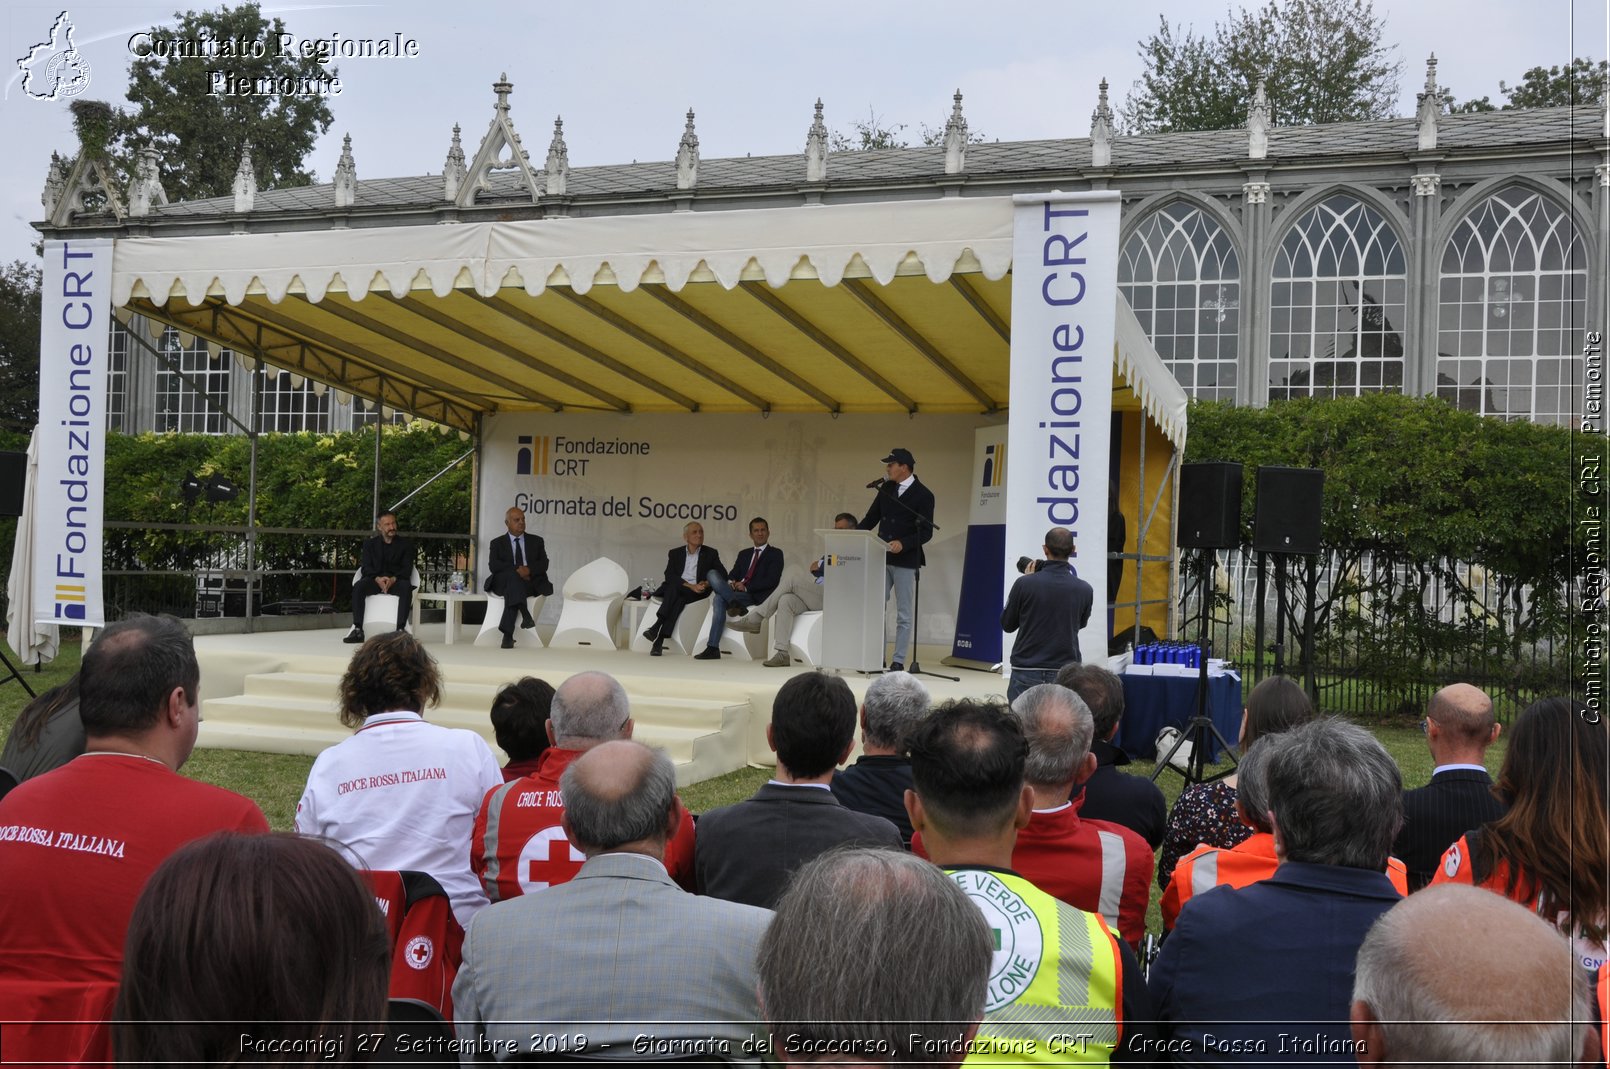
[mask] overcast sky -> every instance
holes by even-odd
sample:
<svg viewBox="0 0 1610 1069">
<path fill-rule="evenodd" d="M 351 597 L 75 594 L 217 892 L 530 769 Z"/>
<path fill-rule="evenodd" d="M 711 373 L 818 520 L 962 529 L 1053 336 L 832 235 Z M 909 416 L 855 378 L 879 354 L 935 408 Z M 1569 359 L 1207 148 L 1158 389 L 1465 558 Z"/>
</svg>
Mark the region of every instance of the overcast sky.
<svg viewBox="0 0 1610 1069">
<path fill-rule="evenodd" d="M 491 83 L 505 70 L 514 85 L 511 115 L 535 164 L 541 166 L 556 115 L 563 115 L 571 166 L 673 159 L 687 108 L 694 108 L 703 157 L 802 152 L 814 100 L 823 98 L 829 129 L 845 129 L 872 110 L 915 142 L 921 125 L 942 126 L 958 87 L 971 129 L 993 140 L 1086 136 L 1100 78 L 1111 81 L 1115 107 L 1141 72 L 1136 45 L 1164 19 L 1208 31 L 1227 11 L 1225 2 L 1113 3 L 1096 0 L 925 0 L 907 3 L 824 0 L 805 6 L 730 0 L 527 3 L 437 0 L 428 3 L 264 5 L 300 38 L 404 37 L 419 41 L 418 58 L 340 60 L 341 93 L 330 101 L 335 120 L 310 162 L 325 181 L 334 171 L 343 133 L 352 134 L 358 179 L 441 172 L 454 122 L 463 124 L 466 155 L 472 155 L 491 116 Z M 1376 0 L 1404 69 L 1396 113 L 1412 114 L 1429 52 L 1439 58 L 1439 81 L 1460 98 L 1498 96 L 1500 79 L 1513 83 L 1530 67 L 1607 54 L 1607 0 Z M 0 209 L 0 262 L 28 255 L 50 153 L 76 149 L 66 102 L 30 100 L 20 89 L 15 59 L 45 37 L 62 6 L 12 2 L 3 13 L 5 94 L 0 106 L 5 182 Z M 125 102 L 129 36 L 201 3 L 125 1 L 70 4 L 76 44 L 91 66 L 87 98 Z"/>
</svg>

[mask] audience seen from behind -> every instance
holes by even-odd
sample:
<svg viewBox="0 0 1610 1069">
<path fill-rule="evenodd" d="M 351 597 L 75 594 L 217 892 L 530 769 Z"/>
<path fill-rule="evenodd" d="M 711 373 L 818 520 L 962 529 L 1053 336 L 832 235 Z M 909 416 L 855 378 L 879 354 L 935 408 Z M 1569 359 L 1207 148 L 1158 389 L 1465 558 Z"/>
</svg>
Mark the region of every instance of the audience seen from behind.
<svg viewBox="0 0 1610 1069">
<path fill-rule="evenodd" d="M 1152 853 L 1140 836 L 1122 825 L 1083 819 L 1077 803 L 1070 800 L 1071 791 L 1095 768 L 1095 759 L 1088 749 L 1093 737 L 1093 719 L 1078 694 L 1055 684 L 1040 684 L 1025 689 L 1011 705 L 1029 743 L 1024 776 L 1033 796 L 1033 810 L 1028 824 L 1018 830 L 1010 867 L 1034 886 L 1083 911 L 1100 914 L 1132 949 L 1137 949 L 1144 935 L 1153 863 Z M 913 852 L 924 854 L 919 836 L 913 840 Z"/>
<path fill-rule="evenodd" d="M 490 711 L 490 719 L 497 744 L 509 758 L 502 770 L 503 779 L 507 782 L 535 773 L 549 744 L 547 729 L 551 704 L 555 691 L 551 685 L 537 677 L 527 676 L 499 688 Z"/>
<path fill-rule="evenodd" d="M 564 771 L 585 752 L 605 742 L 631 738 L 634 730 L 628 695 L 620 683 L 605 673 L 593 671 L 572 675 L 555 691 L 546 730 L 550 745 L 532 774 L 506 783 L 486 795 L 476 815 L 470 847 L 470 864 L 491 902 L 503 901 L 569 881 L 581 868 L 585 858 L 578 846 L 568 841 L 562 826 L 564 807 L 560 786 Z M 663 862 L 671 877 L 683 888 L 692 890 L 694 875 L 694 827 L 692 816 L 677 799 L 678 825 L 664 852 Z"/>
<path fill-rule="evenodd" d="M 1233 1061 L 1353 1063 L 1348 1016 L 1354 957 L 1371 924 L 1402 898 L 1384 873 L 1391 844 L 1401 823 L 1401 775 L 1391 756 L 1369 732 L 1340 720 L 1324 717 L 1257 743 L 1268 748 L 1266 780 L 1270 821 L 1280 865 L 1273 876 L 1243 888 L 1215 887 L 1196 895 L 1181 912 L 1147 977 L 1159 1019 L 1171 1037 L 1175 1064 L 1217 1064 Z"/>
<path fill-rule="evenodd" d="M 563 834 L 587 859 L 574 880 L 490 906 L 477 916 L 467 932 L 453 996 L 459 1039 L 480 1048 L 531 1050 L 533 1031 L 586 1036 L 578 1045 L 568 1038 L 560 1054 L 592 1053 L 636 1062 L 691 1055 L 752 1059 L 758 1024 L 755 959 L 771 911 L 688 893 L 675 884 L 662 865 L 666 845 L 681 820 L 673 764 L 664 753 L 625 739 L 601 743 L 571 761 L 561 779 Z"/>
<path fill-rule="evenodd" d="M 829 1061 L 816 1052 L 835 1051 L 839 1062 L 897 1064 L 906 1067 L 957 1065 L 963 1059 L 982 1018 L 994 954 L 994 938 L 979 909 L 952 879 L 930 864 L 902 852 L 879 849 L 833 850 L 802 866 L 779 901 L 775 917 L 760 944 L 757 962 L 760 1004 L 777 1058 L 790 1066 Z"/>
<path fill-rule="evenodd" d="M 1350 1028 L 1360 1065 L 1498 1065 L 1513 1067 L 1594 1064 L 1599 1058 L 1585 976 L 1572 964 L 1573 950 L 1559 932 L 1524 908 L 1479 889 L 1450 884 L 1417 892 L 1382 915 L 1370 930 L 1357 955 Z"/>
<path fill-rule="evenodd" d="M 1609 913 L 1610 849 L 1607 845 L 1607 782 L 1610 778 L 1606 723 L 1577 701 L 1551 697 L 1531 704 L 1514 723 L 1495 790 L 1507 808 L 1501 817 L 1462 836 L 1445 852 L 1432 884 L 1468 883 L 1495 891 L 1531 909 L 1572 940 L 1580 967 L 1591 972 L 1605 962 Z"/>
<path fill-rule="evenodd" d="M 325 843 L 292 835 L 243 835 L 224 833 L 189 844 L 171 855 L 153 875 L 133 910 L 113 1026 L 114 1051 L 120 1062 L 162 1065 L 222 1065 L 250 1062 L 341 1064 L 366 1062 L 375 1048 L 366 1044 L 385 1020 L 391 956 L 385 925 L 373 896 L 361 877 Z"/>
<path fill-rule="evenodd" d="M 0 752 L 0 769 L 10 774 L 10 781 L 0 776 L 0 798 L 14 784 L 57 768 L 83 753 L 85 749 L 85 734 L 79 711 L 80 697 L 79 693 L 80 675 L 76 672 L 68 681 L 37 696 L 22 709 L 12 727 Z"/>
<path fill-rule="evenodd" d="M 963 698 L 942 705 L 920 723 L 909 740 L 915 790 L 906 797 L 912 823 L 932 860 L 946 870 L 980 909 L 995 938 L 996 953 L 985 1005 L 985 1018 L 976 1038 L 979 1057 L 989 1064 L 1073 1059 L 1152 1062 L 1151 1005 L 1137 959 L 1097 914 L 1080 910 L 1041 890 L 1011 868 L 1016 835 L 1031 819 L 1034 795 L 1023 779 L 1029 747 L 1019 720 L 1004 704 Z M 1074 1040 L 1068 1022 L 1077 1021 L 1081 1040 Z"/>
<path fill-rule="evenodd" d="M 1224 779 L 1185 786 L 1170 813 L 1157 868 L 1158 885 L 1165 888 L 1179 860 L 1200 844 L 1224 847 L 1234 846 L 1251 834 L 1234 809 L 1237 778 L 1233 773 Z M 1313 702 L 1298 684 L 1283 676 L 1270 676 L 1256 685 L 1246 701 L 1237 745 L 1244 753 L 1259 738 L 1276 734 L 1315 718 Z"/>
<path fill-rule="evenodd" d="M 0 828 L 20 830 L 0 837 L 0 925 L 6 953 L 0 954 L 0 1047 L 8 1060 L 72 1062 L 104 1055 L 108 1036 L 102 1021 L 110 1011 L 123 959 L 125 934 L 136 899 L 157 865 L 185 843 L 221 830 L 268 832 L 263 812 L 249 799 L 177 774 L 194 749 L 199 725 L 200 672 L 190 634 L 174 617 L 133 616 L 102 629 L 81 661 L 79 713 L 85 733 L 85 753 L 56 769 L 23 782 L 0 801 Z"/>
<path fill-rule="evenodd" d="M 1100 666 L 1074 663 L 1062 667 L 1054 681 L 1078 694 L 1090 709 L 1094 723 L 1094 740 L 1090 749 L 1096 758 L 1096 769 L 1075 796 L 1084 798 L 1080 813 L 1083 818 L 1120 823 L 1141 835 L 1154 852 L 1162 845 L 1168 806 L 1161 789 L 1147 777 L 1120 772 L 1120 766 L 1130 764 L 1130 757 L 1114 742 L 1124 711 L 1124 691 L 1120 677 Z"/>
<path fill-rule="evenodd" d="M 1408 866 L 1411 890 L 1424 887 L 1431 879 L 1445 850 L 1463 833 L 1500 817 L 1504 806 L 1495 796 L 1485 762 L 1485 752 L 1499 736 L 1501 727 L 1495 720 L 1492 700 L 1478 688 L 1462 682 L 1442 688 L 1431 697 L 1422 726 L 1434 766 L 1430 783 L 1404 793 L 1405 823 L 1394 845 L 1394 854 Z"/>
<path fill-rule="evenodd" d="M 932 700 L 927 689 L 916 677 L 904 672 L 889 672 L 874 677 L 868 685 L 860 714 L 862 756 L 853 764 L 833 774 L 831 792 L 846 808 L 887 818 L 900 830 L 903 843 L 909 847 L 912 831 L 904 804 L 904 792 L 911 787 L 910 763 L 905 741 L 911 729 L 927 714 Z"/>
<path fill-rule="evenodd" d="M 504 782 L 489 746 L 473 732 L 430 724 L 423 719 L 423 710 L 439 703 L 441 682 L 435 661 L 412 635 L 399 629 L 366 641 L 355 653 L 340 684 L 340 721 L 356 733 L 322 752 L 315 761 L 295 815 L 296 831 L 334 840 L 346 846 L 358 867 L 381 870 L 418 870 L 431 874 L 452 899 L 455 917 L 464 925 L 487 901 L 468 863 L 473 820 L 486 793 Z"/>
<path fill-rule="evenodd" d="M 790 678 L 776 693 L 766 739 L 777 756 L 775 776 L 748 800 L 707 811 L 699 821 L 695 846 L 696 883 L 700 894 L 770 908 L 774 906 L 795 869 L 823 852 L 841 846 L 901 847 L 900 831 L 887 819 L 845 808 L 829 788 L 836 766 L 845 761 L 853 748 L 856 719 L 855 699 L 844 679 L 821 672 L 808 672 Z"/>
</svg>

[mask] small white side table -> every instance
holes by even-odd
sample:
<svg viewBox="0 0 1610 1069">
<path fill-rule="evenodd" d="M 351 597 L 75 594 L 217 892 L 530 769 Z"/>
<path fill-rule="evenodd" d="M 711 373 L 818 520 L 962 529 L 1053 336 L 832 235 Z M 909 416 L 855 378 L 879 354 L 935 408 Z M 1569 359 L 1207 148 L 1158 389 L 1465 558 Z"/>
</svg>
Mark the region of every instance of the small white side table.
<svg viewBox="0 0 1610 1069">
<path fill-rule="evenodd" d="M 474 592 L 453 593 L 436 591 L 415 593 L 416 602 L 430 601 L 442 603 L 446 610 L 445 643 L 451 645 L 457 643 L 462 623 L 462 608 L 464 604 L 472 602 L 486 603 L 487 597 L 486 593 Z"/>
</svg>

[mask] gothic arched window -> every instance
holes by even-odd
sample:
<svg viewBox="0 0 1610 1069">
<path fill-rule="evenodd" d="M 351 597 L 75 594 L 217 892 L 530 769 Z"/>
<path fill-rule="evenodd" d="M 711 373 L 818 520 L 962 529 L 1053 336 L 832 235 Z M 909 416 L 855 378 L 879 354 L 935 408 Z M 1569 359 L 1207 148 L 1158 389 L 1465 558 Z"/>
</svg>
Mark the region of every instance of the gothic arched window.
<svg viewBox="0 0 1610 1069">
<path fill-rule="evenodd" d="M 1406 260 L 1401 242 L 1380 212 L 1350 195 L 1334 194 L 1308 210 L 1287 230 L 1275 256 L 1272 270 L 1269 393 L 1271 400 L 1300 396 L 1345 396 L 1402 390 L 1404 349 L 1401 332 L 1405 320 Z"/>
<path fill-rule="evenodd" d="M 1206 399 L 1234 399 L 1237 379 L 1240 275 L 1238 257 L 1225 230 L 1208 214 L 1187 202 L 1174 202 L 1149 215 L 1126 240 L 1120 258 L 1118 285 L 1160 356 L 1189 395 Z"/>
<path fill-rule="evenodd" d="M 1457 223 L 1443 253 L 1441 266 L 1437 374 L 1437 394 L 1464 410 L 1556 424 L 1575 420 L 1581 369 L 1576 354 L 1585 318 L 1587 283 L 1585 246 L 1568 213 L 1541 193 L 1513 185 L 1488 196 Z"/>
</svg>

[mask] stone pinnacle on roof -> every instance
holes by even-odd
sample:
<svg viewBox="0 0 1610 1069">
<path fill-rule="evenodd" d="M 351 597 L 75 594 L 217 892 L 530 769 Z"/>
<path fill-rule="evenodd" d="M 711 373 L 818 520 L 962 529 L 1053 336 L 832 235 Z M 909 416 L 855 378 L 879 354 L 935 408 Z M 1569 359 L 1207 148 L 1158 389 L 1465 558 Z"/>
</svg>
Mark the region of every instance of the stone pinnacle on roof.
<svg viewBox="0 0 1610 1069">
<path fill-rule="evenodd" d="M 250 141 L 243 143 L 241 155 L 233 185 L 234 209 L 236 213 L 245 213 L 253 210 L 257 186 L 250 151 Z"/>
<path fill-rule="evenodd" d="M 944 128 L 945 174 L 960 174 L 964 169 L 968 127 L 962 112 L 962 94 L 958 87 L 953 98 L 953 109 Z"/>
<path fill-rule="evenodd" d="M 343 137 L 343 149 L 336 168 L 333 181 L 335 204 L 337 208 L 350 207 L 355 202 L 356 184 L 355 162 L 351 150 L 351 137 L 349 133 Z"/>
<path fill-rule="evenodd" d="M 1248 139 L 1248 157 L 1254 159 L 1265 159 L 1268 154 L 1268 132 L 1271 124 L 1265 80 L 1259 79 L 1249 110 L 1247 119 Z"/>
<path fill-rule="evenodd" d="M 68 176 L 65 163 L 59 154 L 53 150 L 44 188 L 42 192 L 41 201 L 47 217 L 54 217 L 57 205 L 64 195 Z"/>
<path fill-rule="evenodd" d="M 1437 123 L 1444 101 L 1436 76 L 1437 60 L 1433 52 L 1428 58 L 1425 89 L 1417 95 L 1418 147 L 1421 152 L 1436 149 L 1438 134 Z"/>
<path fill-rule="evenodd" d="M 134 217 L 148 216 L 153 206 L 167 205 L 168 201 L 160 180 L 157 162 L 159 155 L 155 148 L 148 146 L 140 151 L 135 174 L 130 183 L 128 193 L 130 215 Z"/>
<path fill-rule="evenodd" d="M 680 190 L 693 189 L 697 183 L 699 160 L 699 141 L 695 131 L 695 114 L 692 108 L 687 111 L 685 127 L 680 140 L 676 157 L 676 188 Z"/>
<path fill-rule="evenodd" d="M 460 207 L 473 206 L 477 193 L 483 189 L 489 189 L 491 172 L 498 169 L 518 169 L 534 205 L 540 201 L 542 193 L 528 156 L 512 123 L 508 98 L 513 89 L 504 73 L 493 86 L 497 99 L 492 120 L 462 182 L 452 198 L 454 204 Z M 507 158 L 502 158 L 505 148 L 508 152 Z"/>
<path fill-rule="evenodd" d="M 569 174 L 568 151 L 563 135 L 563 124 L 562 117 L 556 116 L 553 134 L 545 161 L 546 183 L 546 193 L 551 196 L 562 196 L 566 194 Z"/>
<path fill-rule="evenodd" d="M 1110 166 L 1113 135 L 1113 114 L 1109 100 L 1109 82 L 1104 78 L 1099 82 L 1098 103 L 1092 114 L 1090 140 L 1091 138 L 1091 167 L 1100 168 Z"/>
<path fill-rule="evenodd" d="M 461 127 L 455 122 L 450 148 L 445 161 L 443 174 L 445 199 L 451 201 L 455 199 L 467 173 L 466 163 L 461 141 Z"/>
<path fill-rule="evenodd" d="M 826 181 L 828 142 L 828 135 L 823 116 L 823 103 L 819 97 L 815 104 L 813 121 L 808 131 L 806 147 L 806 181 L 813 183 Z"/>
</svg>

